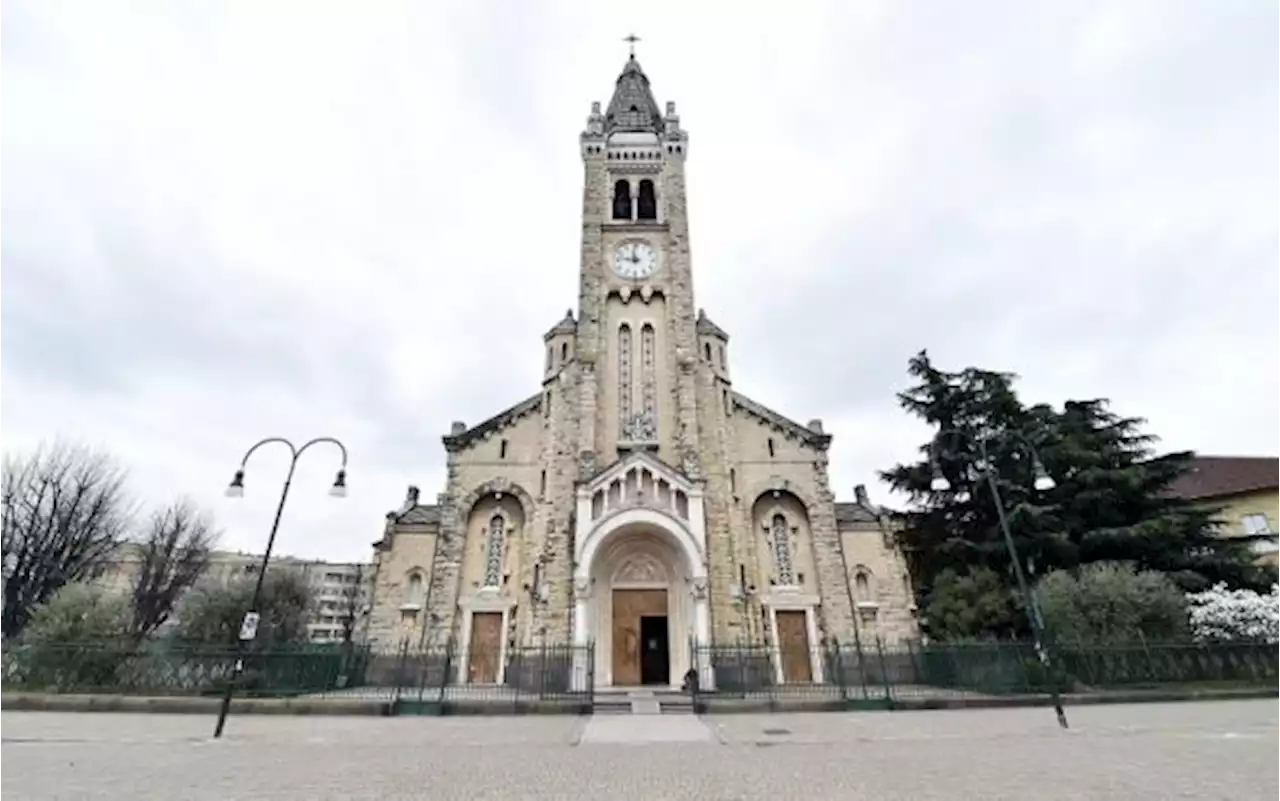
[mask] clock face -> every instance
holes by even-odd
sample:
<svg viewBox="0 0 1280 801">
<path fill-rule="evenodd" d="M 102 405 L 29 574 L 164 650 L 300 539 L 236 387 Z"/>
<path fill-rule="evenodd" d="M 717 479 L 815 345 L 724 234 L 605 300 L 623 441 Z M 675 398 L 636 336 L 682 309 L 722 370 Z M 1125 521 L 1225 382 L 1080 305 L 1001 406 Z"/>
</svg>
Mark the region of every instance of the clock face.
<svg viewBox="0 0 1280 801">
<path fill-rule="evenodd" d="M 644 242 L 633 241 L 620 244 L 615 251 L 614 258 L 614 270 L 620 277 L 632 279 L 643 279 L 652 275 L 657 269 L 657 255 L 653 247 Z"/>
</svg>

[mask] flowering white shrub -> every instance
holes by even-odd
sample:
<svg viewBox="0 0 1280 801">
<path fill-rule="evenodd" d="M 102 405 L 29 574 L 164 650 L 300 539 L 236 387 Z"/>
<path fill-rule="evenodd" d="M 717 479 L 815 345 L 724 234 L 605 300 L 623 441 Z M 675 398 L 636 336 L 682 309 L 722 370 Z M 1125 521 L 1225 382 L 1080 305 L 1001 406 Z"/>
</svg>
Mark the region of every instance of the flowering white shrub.
<svg viewBox="0 0 1280 801">
<path fill-rule="evenodd" d="M 1202 641 L 1257 640 L 1268 642 L 1280 641 L 1280 585 L 1273 585 L 1270 594 L 1265 595 L 1249 590 L 1229 590 L 1221 583 L 1203 592 L 1187 594 L 1191 628 L 1195 639 Z"/>
</svg>

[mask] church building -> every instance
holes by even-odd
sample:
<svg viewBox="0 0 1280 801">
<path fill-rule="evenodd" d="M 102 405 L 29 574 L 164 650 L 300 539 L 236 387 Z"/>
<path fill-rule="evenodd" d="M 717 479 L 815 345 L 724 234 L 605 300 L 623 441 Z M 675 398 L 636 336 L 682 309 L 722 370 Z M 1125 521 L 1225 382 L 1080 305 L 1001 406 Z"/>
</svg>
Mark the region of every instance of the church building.
<svg viewBox="0 0 1280 801">
<path fill-rule="evenodd" d="M 527 397 L 477 425 L 455 422 L 444 439 L 447 485 L 431 504 L 412 486 L 402 506 L 388 514 L 383 538 L 375 545 L 376 576 L 369 625 L 369 640 L 379 650 L 413 647 L 453 649 L 451 682 L 502 684 L 510 650 L 552 644 L 591 654 L 595 686 L 678 685 L 689 667 L 705 670 L 704 687 L 714 682 L 714 671 L 700 662 L 713 646 L 752 645 L 772 655 L 770 667 L 779 682 L 822 682 L 824 644 L 902 640 L 916 635 L 908 573 L 883 514 L 858 486 L 851 502 L 836 502 L 828 478 L 829 436 L 820 419 L 796 422 L 739 392 L 732 382 L 730 338 L 695 302 L 685 166 L 691 143 L 672 102 L 660 108 L 633 53 L 619 76 L 607 107 L 594 103 L 579 141 L 583 168 L 581 261 L 577 308 L 547 330 L 535 357 L 544 360 L 543 385 Z"/>
</svg>

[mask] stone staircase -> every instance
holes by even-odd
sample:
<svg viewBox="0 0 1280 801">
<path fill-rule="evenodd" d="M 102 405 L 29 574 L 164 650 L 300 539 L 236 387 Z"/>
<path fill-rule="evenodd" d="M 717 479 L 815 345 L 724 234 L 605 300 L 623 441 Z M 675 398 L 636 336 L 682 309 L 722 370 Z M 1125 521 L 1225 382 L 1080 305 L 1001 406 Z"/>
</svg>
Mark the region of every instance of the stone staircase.
<svg viewBox="0 0 1280 801">
<path fill-rule="evenodd" d="M 693 714 L 692 700 L 689 695 L 674 689 L 664 688 L 611 688 L 596 689 L 594 699 L 594 714 L 602 715 L 638 714 L 643 715 L 674 714 Z"/>
</svg>

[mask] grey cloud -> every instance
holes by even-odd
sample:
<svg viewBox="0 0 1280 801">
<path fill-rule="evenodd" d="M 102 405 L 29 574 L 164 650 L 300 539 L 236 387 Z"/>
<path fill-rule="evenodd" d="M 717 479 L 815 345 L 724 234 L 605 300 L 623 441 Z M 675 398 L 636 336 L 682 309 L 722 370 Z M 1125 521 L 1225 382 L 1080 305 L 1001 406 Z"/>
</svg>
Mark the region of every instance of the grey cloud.
<svg viewBox="0 0 1280 801">
<path fill-rule="evenodd" d="M 191 407 L 188 435 L 208 450 L 292 420 L 350 437 L 358 452 L 360 498 L 339 513 L 301 503 L 289 511 L 308 548 L 359 557 L 409 480 L 433 494 L 442 476 L 440 438 L 453 418 L 475 423 L 537 391 L 543 333 L 576 299 L 579 184 L 576 138 L 591 99 L 605 100 L 626 53 L 618 38 L 640 24 L 640 55 L 660 101 L 677 100 L 693 141 L 689 180 L 698 303 L 730 333 L 738 389 L 799 420 L 822 416 L 837 436 L 832 458 L 838 494 L 912 452 L 924 434 L 894 404 L 909 355 L 927 346 L 943 364 L 1017 370 L 1032 400 L 1107 394 L 1180 446 L 1229 451 L 1276 439 L 1277 135 L 1276 7 L 1249 2 L 1098 2 L 887 5 L 816 3 L 792 20 L 659 3 L 643 21 L 608 7 L 414 4 L 346 20 L 318 12 L 302 26 L 268 8 L 241 19 L 212 7 L 141 16 L 39 2 L 6 5 L 4 32 L 3 362 L 6 430 L 30 439 L 54 425 L 43 410 L 73 404 L 107 420 L 144 463 L 183 433 L 176 421 L 154 432 L 121 411 L 166 382 L 217 405 L 230 396 L 277 397 L 277 406 L 225 415 Z M 256 509 L 225 514 L 248 548 L 257 536 Z M 221 481 L 221 471 L 199 463 L 184 480 Z M 166 495 L 174 488 L 151 478 L 141 492 Z M 643 28 L 679 16 L 679 30 Z"/>
</svg>

